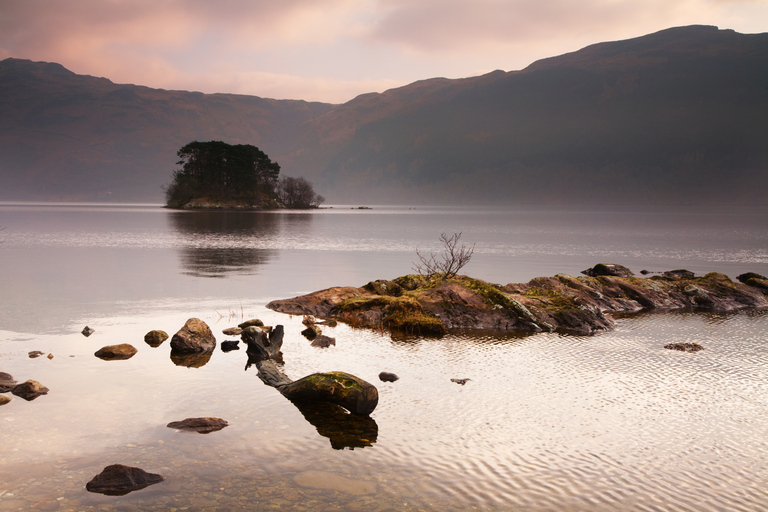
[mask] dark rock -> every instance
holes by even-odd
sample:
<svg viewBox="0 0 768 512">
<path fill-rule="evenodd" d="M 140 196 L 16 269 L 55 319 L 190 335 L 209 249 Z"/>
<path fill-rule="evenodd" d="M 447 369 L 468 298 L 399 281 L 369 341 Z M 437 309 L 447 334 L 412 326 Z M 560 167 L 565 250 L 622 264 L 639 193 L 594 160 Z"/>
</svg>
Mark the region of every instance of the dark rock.
<svg viewBox="0 0 768 512">
<path fill-rule="evenodd" d="M 50 390 L 37 381 L 33 380 L 28 380 L 25 382 L 17 385 L 10 391 L 15 395 L 20 397 L 28 401 L 31 401 L 37 398 L 38 396 L 47 394 Z"/>
<path fill-rule="evenodd" d="M 10 392 L 17 384 L 17 383 L 9 373 L 0 372 L 0 393 Z"/>
<path fill-rule="evenodd" d="M 327 348 L 333 344 L 335 347 L 336 342 L 335 338 L 333 338 L 323 335 L 319 335 L 312 341 L 311 346 L 321 348 Z"/>
<path fill-rule="evenodd" d="M 763 293 L 768 294 L 768 278 L 759 274 L 754 273 L 750 272 L 737 276 L 737 280 L 747 285 L 760 289 Z"/>
<path fill-rule="evenodd" d="M 105 467 L 103 471 L 86 484 L 86 489 L 90 492 L 99 493 L 107 495 L 118 496 L 124 495 L 136 490 L 164 481 L 166 478 L 158 474 L 149 473 L 139 468 L 125 466 L 120 464 L 116 464 Z"/>
<path fill-rule="evenodd" d="M 172 351 L 180 354 L 193 353 L 210 353 L 216 348 L 216 340 L 208 325 L 202 320 L 195 318 L 188 319 L 183 328 L 173 335 L 171 342 Z"/>
<path fill-rule="evenodd" d="M 582 274 L 592 277 L 605 276 L 628 277 L 633 277 L 634 275 L 628 268 L 617 264 L 607 264 L 600 263 L 589 269 L 582 271 Z"/>
<path fill-rule="evenodd" d="M 206 417 L 200 418 L 188 418 L 184 420 L 168 423 L 166 427 L 182 430 L 189 430 L 204 434 L 220 430 L 228 426 L 228 422 L 220 418 Z"/>
<path fill-rule="evenodd" d="M 272 359 L 281 360 L 282 356 L 281 349 L 283 341 L 284 326 L 278 325 L 268 333 L 261 328 L 256 326 L 250 326 L 245 328 L 242 334 L 241 338 L 247 345 L 247 352 L 250 361 L 262 359 Z"/>
<path fill-rule="evenodd" d="M 239 340 L 226 340 L 221 343 L 221 349 L 223 352 L 227 352 L 235 350 L 239 350 Z"/>
<path fill-rule="evenodd" d="M 4 405 L 8 403 L 12 400 L 12 398 L 5 395 L 0 394 L 0 406 Z"/>
<path fill-rule="evenodd" d="M 135 355 L 138 351 L 136 348 L 129 344 L 119 344 L 117 345 L 105 346 L 94 353 L 95 356 L 104 360 L 124 360 L 129 359 Z"/>
<path fill-rule="evenodd" d="M 379 375 L 379 379 L 384 382 L 394 382 L 398 380 L 399 380 L 399 378 L 396 374 L 387 372 L 381 372 Z"/>
<path fill-rule="evenodd" d="M 665 277 L 672 278 L 691 279 L 695 278 L 694 272 L 684 269 L 678 269 L 676 270 L 666 271 L 661 274 Z"/>
<path fill-rule="evenodd" d="M 639 272 L 643 275 L 647 275 L 653 272 L 646 270 L 644 269 Z"/>
<path fill-rule="evenodd" d="M 263 322 L 261 320 L 257 319 L 250 319 L 238 324 L 238 327 L 244 329 L 251 326 L 259 327 L 264 326 Z"/>
<path fill-rule="evenodd" d="M 681 351 L 688 352 L 697 352 L 704 349 L 703 347 L 695 343 L 672 343 L 664 346 L 665 349 Z"/>
<path fill-rule="evenodd" d="M 84 336 L 88 337 L 95 332 L 95 330 L 87 326 L 85 326 L 83 330 L 81 332 Z"/>
<path fill-rule="evenodd" d="M 229 336 L 238 336 L 242 334 L 243 330 L 242 328 L 238 327 L 230 327 L 232 328 L 227 328 L 222 330 L 222 333 Z"/>
<path fill-rule="evenodd" d="M 28 353 L 29 358 L 36 358 L 41 356 L 44 355 L 44 352 L 40 351 L 32 351 Z"/>
<path fill-rule="evenodd" d="M 748 272 L 737 276 L 737 280 L 745 284 L 747 284 L 748 280 L 755 278 L 763 280 L 768 280 L 768 277 L 755 273 L 751 272 Z"/>
<path fill-rule="evenodd" d="M 165 331 L 159 330 L 153 330 L 144 335 L 144 341 L 149 345 L 154 348 L 159 347 L 164 341 L 168 339 L 169 335 Z"/>
<path fill-rule="evenodd" d="M 460 379 L 450 378 L 451 382 L 458 383 L 456 384 L 464 385 L 470 380 L 472 380 L 468 378 Z"/>
<path fill-rule="evenodd" d="M 319 326 L 313 324 L 309 326 L 300 333 L 309 340 L 313 340 L 322 334 L 322 331 Z"/>
</svg>

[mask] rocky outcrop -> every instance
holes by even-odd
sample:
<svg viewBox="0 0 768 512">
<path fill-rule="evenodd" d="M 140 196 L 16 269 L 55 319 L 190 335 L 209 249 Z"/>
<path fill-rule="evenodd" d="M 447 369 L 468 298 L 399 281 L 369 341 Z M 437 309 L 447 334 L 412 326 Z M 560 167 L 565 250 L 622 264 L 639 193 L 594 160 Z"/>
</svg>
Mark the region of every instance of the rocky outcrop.
<svg viewBox="0 0 768 512">
<path fill-rule="evenodd" d="M 104 360 L 124 360 L 129 359 L 135 355 L 138 351 L 136 348 L 129 344 L 119 344 L 117 345 L 105 346 L 94 353 L 95 356 Z"/>
<path fill-rule="evenodd" d="M 680 270 L 648 278 L 604 275 L 572 277 L 564 274 L 533 279 L 529 283 L 500 285 L 464 276 L 438 281 L 430 281 L 419 275 L 404 276 L 391 281 L 376 281 L 359 288 L 349 287 L 330 288 L 299 297 L 271 302 L 266 307 L 284 313 L 344 321 L 354 326 L 385 329 L 395 332 L 425 335 L 442 335 L 449 329 L 514 330 L 533 332 L 550 331 L 589 334 L 614 329 L 613 313 L 683 309 L 687 308 L 718 312 L 768 308 L 768 298 L 760 287 L 731 281 L 727 275 L 712 272 L 702 277 L 689 277 Z"/>
<path fill-rule="evenodd" d="M 220 418 L 208 417 L 203 417 L 199 418 L 190 418 L 180 421 L 171 422 L 167 424 L 167 427 L 180 430 L 193 431 L 200 433 L 205 434 L 221 430 L 227 426 L 228 426 L 228 422 Z"/>
<path fill-rule="evenodd" d="M 201 353 L 212 353 L 216 346 L 216 340 L 209 326 L 203 321 L 197 318 L 189 318 L 185 324 L 171 339 L 171 345 L 172 351 L 178 354 Z"/>
<path fill-rule="evenodd" d="M 604 276 L 627 277 L 633 277 L 634 275 L 631 270 L 624 266 L 616 264 L 609 264 L 599 263 L 591 268 L 580 272 L 583 274 L 592 277 Z"/>
<path fill-rule="evenodd" d="M 126 466 L 119 464 L 115 464 L 106 467 L 99 475 L 97 475 L 86 484 L 86 489 L 90 492 L 99 493 L 107 495 L 120 496 L 139 489 L 164 481 L 166 478 L 158 474 L 149 473 L 139 468 Z"/>
<path fill-rule="evenodd" d="M 34 380 L 28 380 L 25 382 L 17 385 L 10 391 L 15 395 L 20 397 L 28 401 L 31 401 L 42 395 L 46 395 L 50 390 L 39 382 Z"/>
</svg>

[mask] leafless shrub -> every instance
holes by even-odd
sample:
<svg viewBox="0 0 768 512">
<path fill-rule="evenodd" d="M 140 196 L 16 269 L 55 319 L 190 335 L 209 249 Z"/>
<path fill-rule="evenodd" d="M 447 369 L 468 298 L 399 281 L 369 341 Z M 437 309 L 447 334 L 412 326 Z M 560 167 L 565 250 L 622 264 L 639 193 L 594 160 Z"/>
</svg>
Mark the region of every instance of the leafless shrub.
<svg viewBox="0 0 768 512">
<path fill-rule="evenodd" d="M 449 279 L 456 276 L 459 270 L 465 266 L 470 260 L 474 251 L 475 243 L 470 246 L 462 244 L 459 248 L 457 246 L 462 234 L 461 232 L 449 236 L 443 232 L 439 238 L 443 245 L 443 250 L 440 256 L 432 253 L 428 256 L 422 255 L 418 249 L 416 253 L 419 259 L 419 262 L 414 263 L 413 269 L 421 275 L 431 279 L 438 279 L 440 280 Z"/>
</svg>

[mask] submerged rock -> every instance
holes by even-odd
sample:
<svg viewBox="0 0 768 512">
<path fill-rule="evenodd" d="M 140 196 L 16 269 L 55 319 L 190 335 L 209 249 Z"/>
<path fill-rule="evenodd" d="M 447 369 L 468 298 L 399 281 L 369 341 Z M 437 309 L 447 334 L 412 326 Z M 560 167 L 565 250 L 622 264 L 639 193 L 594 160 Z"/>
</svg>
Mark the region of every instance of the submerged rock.
<svg viewBox="0 0 768 512">
<path fill-rule="evenodd" d="M 20 397 L 28 401 L 31 401 L 42 395 L 48 394 L 49 389 L 37 381 L 33 380 L 28 380 L 25 382 L 17 385 L 10 391 L 15 395 Z"/>
<path fill-rule="evenodd" d="M 327 348 L 331 346 L 336 344 L 336 339 L 323 335 L 318 335 L 312 342 L 310 346 L 320 348 Z"/>
<path fill-rule="evenodd" d="M 124 360 L 129 359 L 135 355 L 138 351 L 136 348 L 129 344 L 120 344 L 116 345 L 112 345 L 103 347 L 94 353 L 95 356 L 104 360 Z"/>
<path fill-rule="evenodd" d="M 294 482 L 299 486 L 317 489 L 331 490 L 354 495 L 374 494 L 377 490 L 377 486 L 375 482 L 360 480 L 355 480 L 344 477 L 328 472 L 311 470 L 297 474 L 294 478 Z"/>
<path fill-rule="evenodd" d="M 205 434 L 220 430 L 228 426 L 228 422 L 220 418 L 208 417 L 203 417 L 199 418 L 190 418 L 180 421 L 171 422 L 167 424 L 167 427 L 181 430 L 188 430 L 195 431 L 199 433 Z"/>
<path fill-rule="evenodd" d="M 17 384 L 17 383 L 10 374 L 4 372 L 0 372 L 0 393 L 10 392 Z"/>
<path fill-rule="evenodd" d="M 0 406 L 4 405 L 8 403 L 12 400 L 12 398 L 5 395 L 0 394 Z"/>
<path fill-rule="evenodd" d="M 185 324 L 171 339 L 171 347 L 173 352 L 184 354 L 187 353 L 210 353 L 216 348 L 216 340 L 208 325 L 203 321 L 197 318 L 189 318 Z"/>
<path fill-rule="evenodd" d="M 107 495 L 120 496 L 139 489 L 164 481 L 166 478 L 158 474 L 149 473 L 139 468 L 126 466 L 119 464 L 116 464 L 105 467 L 103 471 L 86 484 L 86 489 L 90 492 L 99 493 Z"/>
<path fill-rule="evenodd" d="M 672 343 L 664 346 L 665 349 L 681 351 L 688 352 L 697 352 L 704 349 L 702 346 L 696 343 Z"/>
<path fill-rule="evenodd" d="M 159 347 L 164 341 L 168 339 L 169 335 L 165 331 L 159 330 L 153 330 L 144 335 L 144 341 L 149 345 L 154 348 Z"/>
<path fill-rule="evenodd" d="M 661 274 L 665 277 L 685 279 L 691 279 L 695 278 L 694 272 L 684 269 L 678 269 L 676 270 L 666 271 Z"/>
</svg>

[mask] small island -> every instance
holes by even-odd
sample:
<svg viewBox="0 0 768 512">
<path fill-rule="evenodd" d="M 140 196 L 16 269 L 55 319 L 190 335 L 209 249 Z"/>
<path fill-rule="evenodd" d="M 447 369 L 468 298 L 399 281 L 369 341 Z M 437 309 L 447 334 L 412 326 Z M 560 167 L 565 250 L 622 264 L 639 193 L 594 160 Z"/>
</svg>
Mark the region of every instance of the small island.
<svg viewBox="0 0 768 512">
<path fill-rule="evenodd" d="M 178 209 L 242 209 L 257 210 L 282 208 L 295 209 L 305 209 L 318 208 L 326 199 L 315 192 L 311 183 L 302 177 L 280 177 L 280 166 L 257 147 L 245 144 L 231 145 L 221 141 L 198 142 L 194 141 L 180 148 L 177 153 L 181 168 L 173 171 L 171 183 L 164 187 L 167 208 Z"/>
<path fill-rule="evenodd" d="M 714 272 L 698 277 L 687 271 L 672 271 L 646 278 L 636 277 L 624 266 L 600 264 L 584 271 L 585 276 L 573 277 L 565 274 L 535 278 L 527 283 L 500 285 L 461 275 L 437 278 L 416 274 L 407 275 L 391 280 L 375 280 L 361 287 L 334 287 L 294 298 L 269 302 L 267 308 L 283 313 L 339 320 L 357 327 L 384 329 L 394 333 L 440 336 L 453 329 L 536 332 L 559 332 L 586 335 L 612 330 L 616 324 L 610 314 L 658 310 L 686 309 L 722 312 L 768 308 L 768 279 L 753 273 L 740 275 L 736 283 L 726 275 Z"/>
</svg>

